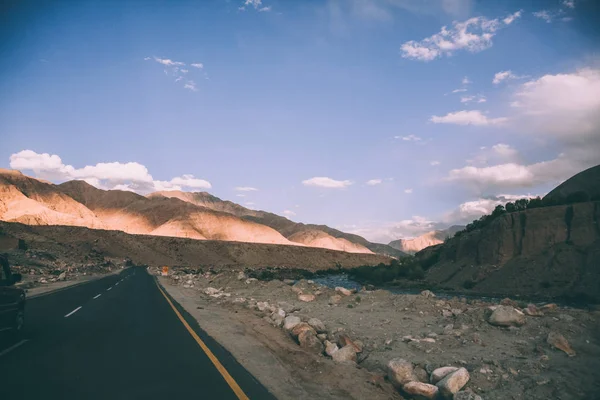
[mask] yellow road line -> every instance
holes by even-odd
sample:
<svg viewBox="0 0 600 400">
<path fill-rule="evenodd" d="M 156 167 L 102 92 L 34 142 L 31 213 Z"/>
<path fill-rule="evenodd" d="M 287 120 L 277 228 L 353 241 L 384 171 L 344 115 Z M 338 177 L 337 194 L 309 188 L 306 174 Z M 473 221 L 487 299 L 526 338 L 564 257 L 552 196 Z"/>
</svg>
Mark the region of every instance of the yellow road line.
<svg viewBox="0 0 600 400">
<path fill-rule="evenodd" d="M 191 335 L 202 349 L 236 395 L 239 400 L 249 400 L 249 399 L 237 383 L 228 372 L 225 368 L 197 334 L 189 325 L 187 322 L 179 312 L 171 301 L 157 283 L 156 283 L 159 290 L 165 298 L 177 316 Z"/>
</svg>

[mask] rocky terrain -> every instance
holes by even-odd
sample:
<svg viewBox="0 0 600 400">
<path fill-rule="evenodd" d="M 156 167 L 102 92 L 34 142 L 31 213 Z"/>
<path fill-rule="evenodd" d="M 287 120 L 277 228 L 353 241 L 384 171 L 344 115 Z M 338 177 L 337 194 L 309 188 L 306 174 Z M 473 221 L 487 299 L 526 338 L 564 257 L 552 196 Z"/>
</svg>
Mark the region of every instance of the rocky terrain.
<svg viewBox="0 0 600 400">
<path fill-rule="evenodd" d="M 304 385 L 305 398 L 362 399 L 367 392 L 372 399 L 404 398 L 491 399 L 594 399 L 600 388 L 600 342 L 596 331 L 600 328 L 600 312 L 591 310 L 562 308 L 554 304 L 528 304 L 506 299 L 499 304 L 464 298 L 440 298 L 425 290 L 419 295 L 395 295 L 383 290 L 331 288 L 309 280 L 290 281 L 280 280 L 262 281 L 249 277 L 248 271 L 199 272 L 177 269 L 160 280 L 169 292 L 181 293 L 189 299 L 186 303 L 201 315 L 218 315 L 220 327 L 228 317 L 240 326 L 254 327 L 243 331 L 245 335 L 254 335 L 272 354 L 291 376 L 292 384 Z M 211 323 L 211 318 L 199 318 L 200 324 L 214 335 L 218 334 L 222 344 L 243 360 L 244 351 L 236 337 Z M 277 394 L 282 390 L 280 398 L 291 398 L 277 383 L 269 381 L 269 365 L 255 365 L 248 360 L 246 367 Z M 282 336 L 299 349 L 293 352 L 280 343 Z"/>
<path fill-rule="evenodd" d="M 400 239 L 390 242 L 388 245 L 405 253 L 410 254 L 414 254 L 422 249 L 442 243 L 448 238 L 452 237 L 457 232 L 465 228 L 464 226 L 458 225 L 454 225 L 444 230 L 436 230 L 428 232 L 418 237 L 411 239 Z"/>
<path fill-rule="evenodd" d="M 10 259 L 20 257 L 28 251 L 43 252 L 56 265 L 65 264 L 76 265 L 85 264 L 92 258 L 96 264 L 106 259 L 127 259 L 137 265 L 161 266 L 165 265 L 194 268 L 229 268 L 243 266 L 249 268 L 279 267 L 284 268 L 300 268 L 311 271 L 325 270 L 339 266 L 350 267 L 364 265 L 373 265 L 390 262 L 390 258 L 374 254 L 360 254 L 317 248 L 283 245 L 201 240 L 147 235 L 133 235 L 114 230 L 102 230 L 71 226 L 33 226 L 15 223 L 0 222 L 0 252 L 8 252 Z"/>
<path fill-rule="evenodd" d="M 440 286 L 457 289 L 469 289 L 480 293 L 562 297 L 592 301 L 600 301 L 600 225 L 600 202 L 587 202 L 576 204 L 539 208 L 502 215 L 485 228 L 464 234 L 438 246 L 430 247 L 416 254 L 424 265 L 431 265 L 425 278 L 428 282 Z"/>
<path fill-rule="evenodd" d="M 144 196 L 130 192 L 115 190 L 100 190 L 82 181 L 70 181 L 59 185 L 26 176 L 18 171 L 1 169 L 0 174 L 0 220 L 35 225 L 55 225 L 78 226 L 99 229 L 119 230 L 127 233 L 190 238 L 201 240 L 215 240 L 278 244 L 324 248 L 355 253 L 377 253 L 398 257 L 404 254 L 384 244 L 370 243 L 360 236 L 348 234 L 323 226 L 299 224 L 277 215 L 248 209 L 234 203 L 222 200 L 207 193 L 159 192 Z"/>
</svg>

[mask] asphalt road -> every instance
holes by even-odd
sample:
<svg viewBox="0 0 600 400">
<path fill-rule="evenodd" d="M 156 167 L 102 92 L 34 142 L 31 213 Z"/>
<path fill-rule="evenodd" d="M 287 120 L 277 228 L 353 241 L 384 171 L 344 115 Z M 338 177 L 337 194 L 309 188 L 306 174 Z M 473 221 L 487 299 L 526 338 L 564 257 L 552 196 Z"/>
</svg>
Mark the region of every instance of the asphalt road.
<svg viewBox="0 0 600 400">
<path fill-rule="evenodd" d="M 40 297 L 29 299 L 26 305 L 25 331 L 21 338 L 12 343 L 0 342 L 0 396 L 1 400 L 20 399 L 244 399 L 274 399 L 272 395 L 223 348 L 199 328 L 195 320 L 171 299 L 171 301 L 193 331 L 189 331 L 157 286 L 153 277 L 140 267 L 134 267 L 121 273 Z M 202 348 L 199 341 L 206 345 L 213 359 Z M 222 366 L 221 371 L 215 366 L 214 359 Z"/>
</svg>

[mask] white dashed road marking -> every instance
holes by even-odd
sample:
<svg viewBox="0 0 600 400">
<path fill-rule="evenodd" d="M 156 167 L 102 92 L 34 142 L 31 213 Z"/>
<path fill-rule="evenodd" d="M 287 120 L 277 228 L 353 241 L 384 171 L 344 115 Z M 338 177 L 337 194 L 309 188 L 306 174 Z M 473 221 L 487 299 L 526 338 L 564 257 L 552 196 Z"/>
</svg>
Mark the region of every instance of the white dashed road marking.
<svg viewBox="0 0 600 400">
<path fill-rule="evenodd" d="M 19 347 L 28 341 L 26 338 L 25 340 L 21 340 L 21 341 L 6 349 L 1 352 L 0 353 L 0 357 L 4 356 L 5 355 L 11 351 Z"/>
<path fill-rule="evenodd" d="M 80 306 L 78 307 L 69 313 L 64 316 L 66 318 L 70 316 L 82 308 L 82 306 Z"/>
<path fill-rule="evenodd" d="M 94 297 L 92 298 L 95 299 L 96 299 L 102 295 L 100 294 L 99 294 Z"/>
<path fill-rule="evenodd" d="M 108 291 L 112 289 L 112 287 L 110 287 L 106 290 Z"/>
</svg>

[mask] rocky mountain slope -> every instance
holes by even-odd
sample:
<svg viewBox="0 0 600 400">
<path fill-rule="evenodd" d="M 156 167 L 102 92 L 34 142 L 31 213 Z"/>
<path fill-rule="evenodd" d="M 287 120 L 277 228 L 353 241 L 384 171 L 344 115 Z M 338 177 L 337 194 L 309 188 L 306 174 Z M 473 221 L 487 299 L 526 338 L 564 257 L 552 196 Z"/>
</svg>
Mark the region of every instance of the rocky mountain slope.
<svg viewBox="0 0 600 400">
<path fill-rule="evenodd" d="M 545 201 L 557 203 L 562 203 L 567 202 L 569 198 L 581 201 L 582 200 L 600 200 L 600 165 L 588 169 L 581 172 L 564 182 L 547 194 L 544 198 Z"/>
<path fill-rule="evenodd" d="M 443 244 L 427 248 L 415 255 L 428 270 L 426 280 L 440 286 L 457 289 L 470 289 L 476 292 L 549 297 L 564 297 L 579 300 L 600 301 L 600 201 L 583 201 L 570 204 L 547 206 L 500 214 L 483 227 L 469 231 L 465 231 Z M 599 181 L 584 183 L 592 193 Z M 569 187 L 575 183 L 566 181 L 559 188 Z M 577 182 L 581 176 L 576 174 Z"/>
<path fill-rule="evenodd" d="M 413 254 L 427 247 L 443 243 L 446 238 L 451 237 L 457 232 L 465 228 L 463 227 L 465 226 L 455 225 L 443 230 L 436 230 L 428 232 L 418 237 L 411 239 L 400 239 L 390 242 L 388 245 L 394 248 L 409 254 Z"/>
<path fill-rule="evenodd" d="M 177 191 L 164 191 L 150 194 L 148 198 L 163 197 L 176 198 L 197 205 L 232 214 L 247 220 L 271 227 L 280 233 L 290 241 L 312 245 L 307 242 L 307 237 L 317 237 L 309 234 L 299 234 L 306 231 L 324 233 L 317 235 L 321 238 L 328 236 L 327 240 L 319 240 L 314 243 L 320 243 L 319 247 L 326 242 L 331 249 L 351 248 L 353 252 L 370 252 L 387 255 L 393 257 L 403 257 L 407 254 L 384 244 L 373 243 L 360 236 L 343 232 L 323 225 L 297 223 L 279 215 L 263 211 L 251 210 L 230 201 L 221 200 L 217 197 L 205 192 L 190 193 Z M 348 242 L 355 245 L 350 246 Z"/>
<path fill-rule="evenodd" d="M 385 246 L 371 243 L 359 236 L 346 234 L 327 227 L 299 224 L 277 215 L 248 209 L 232 202 L 222 200 L 207 193 L 159 192 L 145 197 L 131 192 L 112 190 L 101 190 L 82 181 L 72 181 L 57 185 L 29 177 L 12 170 L 0 170 L 0 220 L 36 225 L 56 225 L 79 226 L 97 229 L 120 230 L 127 233 L 190 238 L 202 240 L 216 240 L 279 244 L 325 248 L 356 253 L 373 253 L 364 245 Z M 401 253 L 391 249 L 385 253 L 396 256 Z"/>
<path fill-rule="evenodd" d="M 0 252 L 7 252 L 12 263 L 19 266 L 55 270 L 66 266 L 85 269 L 90 265 L 103 265 L 107 260 L 128 259 L 135 264 L 156 267 L 168 266 L 182 268 L 195 268 L 225 270 L 236 268 L 249 269 L 270 267 L 297 268 L 313 271 L 334 268 L 339 265 L 346 267 L 390 263 L 390 258 L 373 254 L 357 254 L 326 249 L 286 245 L 236 242 L 217 240 L 195 240 L 177 237 L 166 237 L 147 235 L 134 235 L 115 230 L 90 229 L 76 226 L 35 226 L 0 221 Z"/>
</svg>

